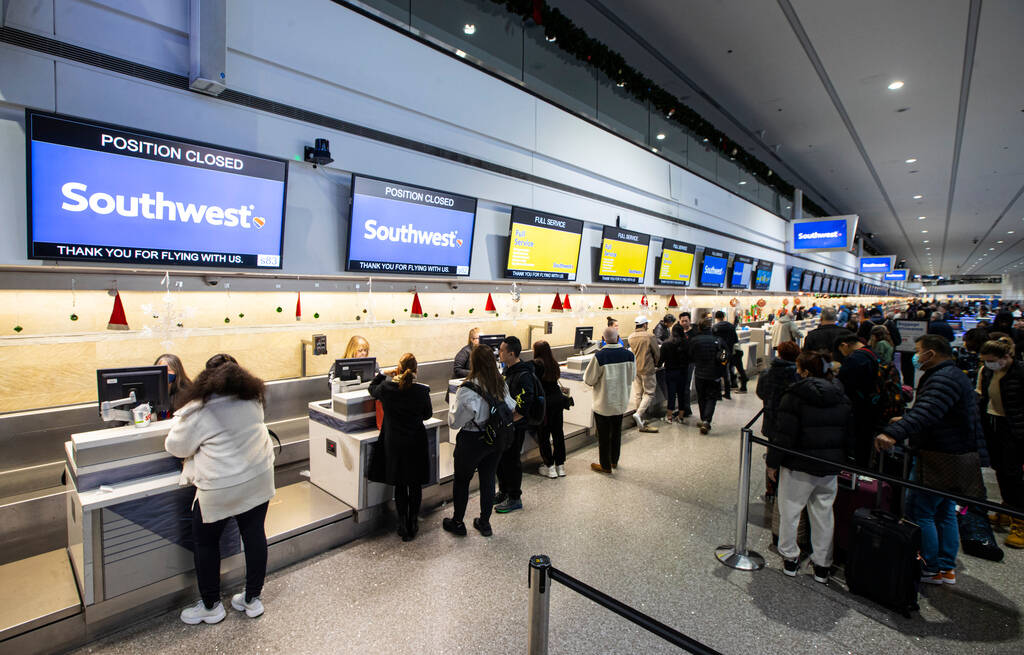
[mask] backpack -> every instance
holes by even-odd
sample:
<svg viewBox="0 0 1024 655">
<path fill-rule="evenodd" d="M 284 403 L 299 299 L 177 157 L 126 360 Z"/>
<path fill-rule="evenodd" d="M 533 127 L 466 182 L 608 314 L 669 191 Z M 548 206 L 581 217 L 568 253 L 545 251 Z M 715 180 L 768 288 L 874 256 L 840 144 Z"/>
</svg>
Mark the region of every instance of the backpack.
<svg viewBox="0 0 1024 655">
<path fill-rule="evenodd" d="M 475 383 L 465 380 L 460 386 L 466 387 L 480 396 L 489 405 L 489 417 L 481 427 L 481 439 L 488 445 L 497 445 L 502 448 L 511 442 L 513 433 L 513 411 L 501 400 L 497 399 Z"/>
<path fill-rule="evenodd" d="M 869 349 L 865 349 L 875 361 L 877 366 L 876 380 L 870 400 L 875 407 L 883 425 L 887 424 L 891 418 L 904 415 L 908 399 L 905 393 L 900 374 L 893 364 L 885 364 L 878 360 L 877 355 Z"/>
<path fill-rule="evenodd" d="M 717 350 L 716 358 L 719 365 L 726 366 L 731 362 L 731 354 L 728 349 L 727 345 L 724 340 L 716 336 L 715 339 Z"/>
<path fill-rule="evenodd" d="M 533 399 L 529 406 L 522 413 L 527 420 L 527 424 L 532 427 L 536 427 L 544 423 L 546 411 L 546 399 L 544 395 L 543 386 L 533 369 L 526 373 L 520 373 L 519 376 L 529 375 L 532 380 L 534 393 Z"/>
</svg>

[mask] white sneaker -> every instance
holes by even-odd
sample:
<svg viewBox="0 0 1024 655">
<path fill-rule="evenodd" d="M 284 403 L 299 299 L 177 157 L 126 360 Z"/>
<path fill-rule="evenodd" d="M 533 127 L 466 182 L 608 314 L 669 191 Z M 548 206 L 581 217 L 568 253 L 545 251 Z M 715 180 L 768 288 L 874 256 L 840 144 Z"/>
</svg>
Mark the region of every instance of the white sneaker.
<svg viewBox="0 0 1024 655">
<path fill-rule="evenodd" d="M 633 415 L 633 417 L 635 422 L 638 428 L 642 429 L 645 425 L 643 420 L 640 416 L 638 412 Z"/>
<path fill-rule="evenodd" d="M 550 477 L 549 472 L 549 467 L 542 464 L 538 466 L 538 474 L 542 477 Z"/>
<path fill-rule="evenodd" d="M 245 593 L 239 593 L 232 596 L 231 603 L 232 607 L 238 611 L 244 611 L 249 618 L 256 618 L 264 613 L 264 607 L 261 601 L 260 597 L 253 598 L 251 602 L 245 603 Z"/>
<path fill-rule="evenodd" d="M 197 603 L 183 610 L 180 614 L 180 619 L 185 623 L 189 625 L 196 625 L 200 623 L 215 624 L 223 620 L 226 616 L 226 612 L 222 603 L 219 600 L 212 609 L 207 609 L 201 599 Z"/>
<path fill-rule="evenodd" d="M 565 466 L 563 465 L 557 465 L 556 468 L 556 472 L 558 477 L 565 477 L 566 475 Z"/>
<path fill-rule="evenodd" d="M 549 478 L 554 479 L 558 477 L 556 466 L 552 464 L 552 466 L 546 468 L 548 469 L 547 474 Z"/>
</svg>

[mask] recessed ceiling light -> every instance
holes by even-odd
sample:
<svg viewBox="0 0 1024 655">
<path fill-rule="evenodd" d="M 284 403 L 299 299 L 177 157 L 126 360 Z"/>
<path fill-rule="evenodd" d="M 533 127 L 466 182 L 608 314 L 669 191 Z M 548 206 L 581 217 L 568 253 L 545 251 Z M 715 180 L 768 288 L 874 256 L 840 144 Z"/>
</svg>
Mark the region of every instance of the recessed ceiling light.
<svg viewBox="0 0 1024 655">
<path fill-rule="evenodd" d="M 740 180 L 739 185 L 744 185 L 748 183 L 745 181 L 741 181 Z"/>
<path fill-rule="evenodd" d="M 994 247 L 990 247 L 989 250 L 990 251 L 994 251 L 995 249 Z"/>
<path fill-rule="evenodd" d="M 926 239 L 925 241 L 924 239 L 922 243 L 929 243 L 929 240 Z"/>
<path fill-rule="evenodd" d="M 476 33 L 476 28 L 474 24 L 465 24 L 463 30 L 465 35 L 472 35 Z"/>
<path fill-rule="evenodd" d="M 658 148 L 654 147 L 652 147 L 652 151 L 655 153 L 659 152 L 658 151 Z"/>
<path fill-rule="evenodd" d="M 921 233 L 925 234 L 928 233 L 928 230 L 921 230 Z"/>
<path fill-rule="evenodd" d="M 890 83 L 887 88 L 890 90 L 896 90 L 900 89 L 904 86 L 904 82 L 900 80 L 895 80 Z"/>
<path fill-rule="evenodd" d="M 923 195 L 919 194 L 913 196 L 913 199 L 922 199 L 923 197 Z"/>
<path fill-rule="evenodd" d="M 546 41 L 554 43 L 557 39 L 557 37 L 553 34 L 549 35 L 545 36 Z"/>
<path fill-rule="evenodd" d="M 909 158 L 905 160 L 905 163 L 909 164 L 916 163 L 918 160 L 915 158 Z"/>
<path fill-rule="evenodd" d="M 465 58 L 467 55 L 467 53 L 460 49 L 457 49 L 455 52 L 456 55 L 461 58 Z"/>
<path fill-rule="evenodd" d="M 998 239 L 997 244 L 1001 244 L 1005 242 L 1003 240 L 999 240 Z"/>
<path fill-rule="evenodd" d="M 659 140 L 664 140 L 666 137 L 667 136 L 663 133 L 659 133 L 656 135 L 656 139 Z"/>
<path fill-rule="evenodd" d="M 1015 231 L 1011 230 L 1006 233 L 1008 234 L 1014 234 L 1014 232 Z"/>
<path fill-rule="evenodd" d="M 928 217 L 924 216 L 920 216 L 919 215 L 918 220 L 924 220 Z"/>
</svg>

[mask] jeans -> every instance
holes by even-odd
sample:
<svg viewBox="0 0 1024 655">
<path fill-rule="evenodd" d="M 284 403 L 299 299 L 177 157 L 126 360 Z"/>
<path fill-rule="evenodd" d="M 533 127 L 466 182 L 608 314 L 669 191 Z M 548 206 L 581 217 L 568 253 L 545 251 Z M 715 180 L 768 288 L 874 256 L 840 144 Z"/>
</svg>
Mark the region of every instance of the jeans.
<svg viewBox="0 0 1024 655">
<path fill-rule="evenodd" d="M 675 412 L 678 398 L 679 407 L 680 411 L 689 411 L 689 391 L 686 368 L 682 369 L 666 369 L 665 374 L 665 378 L 667 390 L 668 412 Z"/>
<path fill-rule="evenodd" d="M 507 448 L 500 456 L 497 467 L 497 474 L 499 491 L 504 493 L 514 500 L 519 500 L 522 495 L 522 477 L 521 454 L 527 429 L 527 423 L 525 419 L 514 425 L 514 438 Z"/>
<path fill-rule="evenodd" d="M 463 522 L 468 504 L 469 488 L 474 472 L 479 471 L 480 510 L 480 521 L 488 524 L 493 504 L 495 471 L 501 454 L 497 446 L 487 444 L 480 438 L 482 433 L 465 430 L 458 432 L 454 454 L 454 476 L 453 487 L 454 521 Z"/>
<path fill-rule="evenodd" d="M 779 482 L 776 503 L 780 513 L 778 552 L 786 559 L 797 559 L 801 553 L 797 542 L 798 526 L 802 512 L 806 506 L 809 519 L 812 549 L 812 561 L 816 566 L 829 567 L 832 563 L 832 548 L 834 525 L 833 506 L 838 490 L 837 476 L 816 476 L 782 467 L 779 471 Z"/>
<path fill-rule="evenodd" d="M 607 470 L 617 467 L 620 453 L 621 441 L 622 415 L 606 416 L 594 413 L 599 449 L 599 458 L 601 466 Z"/>
<path fill-rule="evenodd" d="M 200 594 L 206 607 L 210 608 L 220 600 L 220 539 L 229 517 L 213 523 L 203 523 L 200 505 L 197 500 L 193 506 L 192 527 L 195 544 L 194 561 Z M 267 563 L 267 544 L 264 527 L 269 501 L 232 518 L 236 519 L 244 548 L 246 571 L 245 596 L 247 601 L 260 595 L 265 579 Z"/>
<path fill-rule="evenodd" d="M 921 539 L 922 575 L 933 575 L 941 571 L 953 570 L 956 566 L 956 558 L 959 548 L 959 532 L 954 501 L 932 494 L 909 490 L 907 496 L 909 519 L 920 527 Z"/>
<path fill-rule="evenodd" d="M 545 421 L 537 430 L 538 447 L 545 466 L 564 465 L 566 456 L 563 414 L 564 410 L 560 407 L 556 408 L 549 407 Z"/>
<path fill-rule="evenodd" d="M 721 378 L 707 379 L 697 378 L 695 384 L 698 397 L 698 403 L 701 421 L 711 424 L 721 389 Z"/>
</svg>

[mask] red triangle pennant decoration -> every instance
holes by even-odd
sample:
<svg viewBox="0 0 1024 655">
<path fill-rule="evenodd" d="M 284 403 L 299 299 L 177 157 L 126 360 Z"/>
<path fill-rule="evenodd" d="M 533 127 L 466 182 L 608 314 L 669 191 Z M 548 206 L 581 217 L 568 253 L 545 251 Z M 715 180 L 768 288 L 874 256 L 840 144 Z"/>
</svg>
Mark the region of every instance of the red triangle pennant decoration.
<svg viewBox="0 0 1024 655">
<path fill-rule="evenodd" d="M 614 309 L 614 306 L 608 294 L 606 294 L 602 307 L 604 309 Z"/>
<path fill-rule="evenodd" d="M 572 309 L 569 298 L 567 293 L 564 297 L 562 304 L 562 309 L 566 311 L 572 311 Z"/>
<path fill-rule="evenodd" d="M 302 318 L 301 305 L 301 292 L 298 292 L 295 313 L 295 319 L 300 322 Z"/>
<path fill-rule="evenodd" d="M 112 330 L 128 330 L 130 329 L 128 324 L 122 302 L 118 291 L 115 291 L 113 309 L 108 324 L 107 329 Z"/>
<path fill-rule="evenodd" d="M 646 294 L 643 294 L 640 302 L 641 306 L 646 308 L 649 305 L 648 300 Z"/>
<path fill-rule="evenodd" d="M 672 294 L 668 302 L 668 307 L 671 308 L 678 308 L 679 306 L 674 294 Z"/>
<path fill-rule="evenodd" d="M 491 293 L 488 294 L 485 306 L 485 311 L 490 312 L 496 312 L 496 307 L 492 297 Z"/>
<path fill-rule="evenodd" d="M 551 308 L 552 311 L 563 311 L 563 306 L 559 294 L 556 292 Z"/>
<path fill-rule="evenodd" d="M 415 317 L 423 317 L 424 315 L 420 301 L 418 296 L 418 292 L 414 292 L 414 297 L 410 314 Z"/>
</svg>

